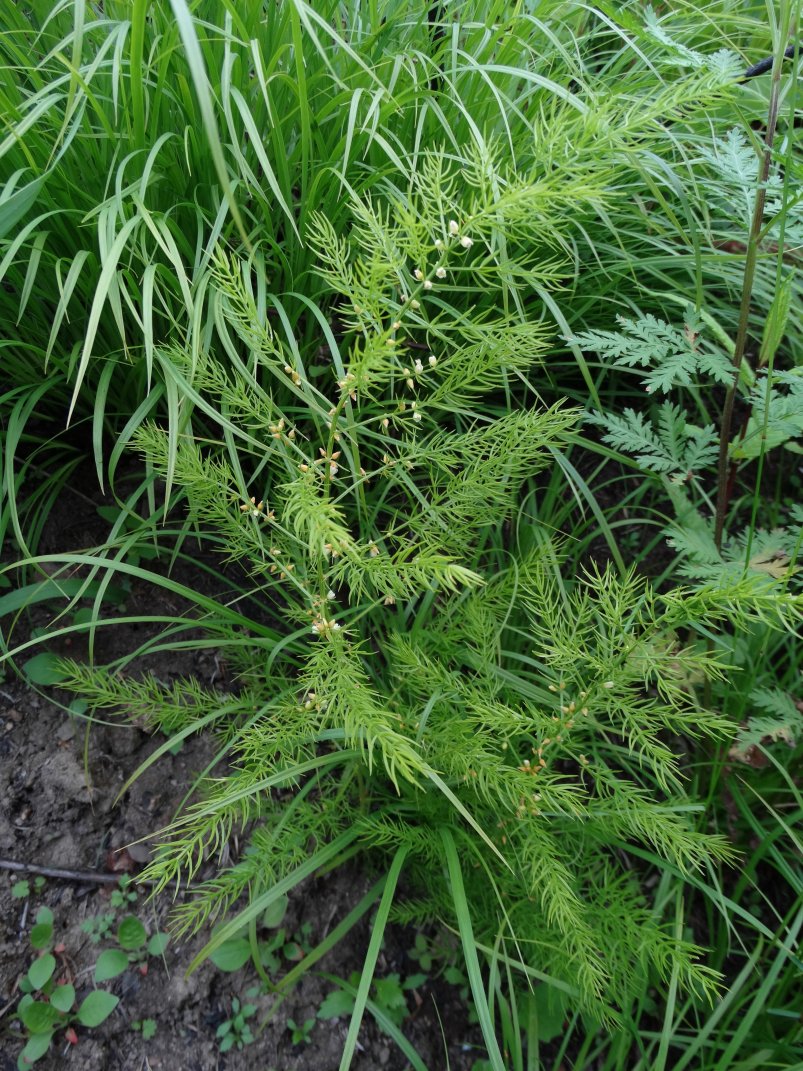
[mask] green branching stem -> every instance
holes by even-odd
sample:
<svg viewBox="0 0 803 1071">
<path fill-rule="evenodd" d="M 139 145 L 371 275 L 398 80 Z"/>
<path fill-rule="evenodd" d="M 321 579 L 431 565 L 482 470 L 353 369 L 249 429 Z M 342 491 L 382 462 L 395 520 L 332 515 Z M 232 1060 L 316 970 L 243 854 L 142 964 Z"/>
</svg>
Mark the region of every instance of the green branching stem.
<svg viewBox="0 0 803 1071">
<path fill-rule="evenodd" d="M 746 252 L 739 318 L 733 356 L 733 378 L 727 392 L 721 420 L 718 465 L 717 493 L 714 536 L 717 549 L 721 548 L 729 496 L 730 467 L 728 458 L 734 405 L 741 366 L 745 353 L 755 273 L 766 198 L 766 184 L 768 180 L 779 108 L 783 54 L 783 49 L 778 48 L 773 65 L 765 144 Z"/>
</svg>

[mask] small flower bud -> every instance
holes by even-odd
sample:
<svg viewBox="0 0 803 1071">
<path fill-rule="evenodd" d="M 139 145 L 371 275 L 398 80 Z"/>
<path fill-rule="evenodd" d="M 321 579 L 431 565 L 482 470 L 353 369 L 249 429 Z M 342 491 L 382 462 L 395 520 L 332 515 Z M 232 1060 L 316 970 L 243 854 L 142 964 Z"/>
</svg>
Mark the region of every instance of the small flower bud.
<svg viewBox="0 0 803 1071">
<path fill-rule="evenodd" d="M 418 282 L 424 279 L 423 273 L 420 268 L 416 268 L 413 273 L 414 277 Z"/>
<path fill-rule="evenodd" d="M 450 219 L 448 226 L 449 233 L 451 236 L 455 236 L 459 233 L 459 228 L 457 223 L 454 219 Z"/>
<path fill-rule="evenodd" d="M 420 303 L 416 300 L 412 300 L 410 304 L 412 309 L 417 312 L 420 308 Z"/>
<path fill-rule="evenodd" d="M 431 290 L 433 286 L 432 282 L 430 280 L 426 279 L 423 283 L 422 285 L 424 290 Z"/>
<path fill-rule="evenodd" d="M 435 274 L 438 279 L 442 279 L 446 278 L 447 273 L 445 268 L 439 267 L 435 269 Z"/>
<path fill-rule="evenodd" d="M 437 359 L 434 354 L 430 354 L 428 358 L 428 363 L 431 367 L 435 367 L 437 363 Z"/>
<path fill-rule="evenodd" d="M 473 239 L 466 235 L 460 238 L 460 245 L 465 249 L 469 249 L 473 244 Z"/>
</svg>

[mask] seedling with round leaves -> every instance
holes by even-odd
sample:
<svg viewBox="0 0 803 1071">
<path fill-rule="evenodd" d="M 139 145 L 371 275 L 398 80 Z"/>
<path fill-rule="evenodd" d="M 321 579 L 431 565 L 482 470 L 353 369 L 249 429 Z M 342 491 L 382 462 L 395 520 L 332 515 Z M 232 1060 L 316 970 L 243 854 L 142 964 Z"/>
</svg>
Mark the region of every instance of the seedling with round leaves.
<svg viewBox="0 0 803 1071">
<path fill-rule="evenodd" d="M 109 910 L 87 918 L 82 924 L 82 930 L 88 934 L 92 943 L 97 944 L 104 940 L 112 938 L 115 923 L 120 912 L 131 908 L 137 901 L 137 893 L 131 886 L 131 879 L 125 874 L 120 880 L 117 888 L 113 890 L 109 898 Z"/>
<path fill-rule="evenodd" d="M 311 923 L 304 923 L 289 939 L 286 928 L 281 926 L 287 912 L 288 898 L 283 896 L 265 910 L 258 920 L 254 920 L 250 928 L 253 932 L 242 931 L 223 942 L 210 957 L 216 967 L 226 973 L 232 973 L 244 967 L 250 960 L 261 975 L 265 988 L 269 985 L 267 975 L 274 977 L 280 972 L 283 960 L 294 962 L 302 960 L 310 951 Z M 263 934 L 265 930 L 274 932 L 271 936 Z"/>
<path fill-rule="evenodd" d="M 168 935 L 159 931 L 149 937 L 143 924 L 136 916 L 130 915 L 123 918 L 118 925 L 116 937 L 118 948 L 103 950 L 95 966 L 94 981 L 99 983 L 116 978 L 131 966 L 136 966 L 141 974 L 148 974 L 148 957 L 163 955 L 169 940 Z"/>
<path fill-rule="evenodd" d="M 30 966 L 20 985 L 22 996 L 17 1006 L 16 1015 L 25 1032 L 26 1042 L 17 1060 L 18 1071 L 24 1071 L 47 1053 L 54 1037 L 60 1031 L 64 1031 L 64 1038 L 71 1044 L 79 1043 L 75 1025 L 91 1029 L 102 1024 L 118 1005 L 119 998 L 102 990 L 93 990 L 78 1002 L 75 988 L 67 974 L 60 975 L 58 958 L 64 950 L 62 945 L 54 945 L 53 915 L 49 908 L 43 907 L 37 912 L 36 921 L 31 933 L 31 944 L 40 953 Z"/>
</svg>

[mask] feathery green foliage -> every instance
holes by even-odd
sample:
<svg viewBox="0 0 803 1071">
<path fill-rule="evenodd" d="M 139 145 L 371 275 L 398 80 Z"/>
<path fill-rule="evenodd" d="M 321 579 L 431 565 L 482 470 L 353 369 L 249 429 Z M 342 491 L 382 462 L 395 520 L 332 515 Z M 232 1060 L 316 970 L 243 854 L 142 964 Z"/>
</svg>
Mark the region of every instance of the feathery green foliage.
<svg viewBox="0 0 803 1071">
<path fill-rule="evenodd" d="M 471 921 L 472 941 L 501 944 L 525 974 L 531 965 L 570 988 L 587 1011 L 613 1019 L 630 994 L 642 962 L 661 975 L 675 969 L 689 988 L 710 993 L 714 978 L 696 960 L 697 951 L 648 923 L 637 881 L 603 881 L 622 843 L 641 842 L 685 872 L 731 852 L 724 840 L 694 830 L 678 761 L 664 734 L 723 735 L 730 723 L 701 706 L 694 682 L 721 677 L 726 663 L 682 636 L 716 613 L 713 591 L 704 612 L 699 594 L 677 590 L 665 601 L 633 575 L 620 579 L 610 568 L 567 592 L 548 543 L 529 551 L 512 546 L 509 563 L 500 569 L 494 545 L 533 471 L 565 441 L 577 415 L 563 407 L 530 411 L 478 405 L 470 417 L 430 410 L 428 399 L 460 345 L 467 281 L 453 282 L 446 266 L 473 252 L 473 221 L 452 202 L 436 213 L 448 223 L 431 245 L 436 267 L 425 275 L 421 245 L 404 268 L 398 234 L 381 242 L 355 228 L 349 259 L 339 263 L 337 288 L 356 319 L 313 365 L 274 337 L 267 348 L 284 381 L 265 397 L 266 429 L 253 424 L 263 389 L 249 386 L 248 364 L 266 349 L 244 278 L 231 261 L 214 276 L 223 311 L 249 352 L 222 377 L 209 369 L 196 380 L 200 399 L 212 392 L 225 399 L 224 427 L 240 428 L 217 447 L 181 437 L 171 472 L 197 522 L 214 525 L 234 557 L 248 563 L 272 620 L 288 622 L 287 641 L 266 660 L 262 646 L 241 650 L 237 665 L 248 696 L 238 725 L 224 730 L 232 772 L 214 782 L 168 833 L 150 873 L 160 885 L 192 877 L 204 856 L 221 850 L 234 828 L 256 824 L 247 863 L 201 886 L 197 900 L 180 911 L 180 926 L 191 929 L 231 906 L 246 886 L 254 897 L 273 880 L 294 884 L 304 865 L 270 833 L 282 808 L 270 790 L 293 786 L 297 797 L 279 826 L 291 842 L 324 846 L 346 837 L 372 855 L 405 852 L 405 871 L 419 906 L 425 898 L 433 918 Z M 440 837 L 448 833 L 482 881 L 462 879 L 459 895 L 448 874 L 432 873 Z M 167 477 L 171 464 L 169 433 L 147 425 L 134 438 L 156 471 Z M 472 362 L 486 362 L 481 378 L 491 391 L 508 357 L 507 346 L 478 348 L 467 332 Z M 71 681 L 93 705 L 119 705 L 104 679 L 73 670 Z M 596 899 L 602 891 L 633 924 L 612 944 L 608 916 Z M 373 258 L 371 316 L 363 319 L 362 270 L 360 257 Z M 486 254 L 482 286 L 503 270 Z M 438 335 L 428 333 L 429 302 L 436 308 Z M 259 878 L 260 852 L 273 860 Z M 505 337 L 500 307 L 493 331 Z M 388 216 L 402 216 L 404 200 Z"/>
<path fill-rule="evenodd" d="M 2 534 L 12 534 L 29 566 L 45 510 L 85 452 L 111 484 L 130 444 L 144 474 L 104 548 L 64 559 L 95 606 L 116 574 L 149 576 L 133 558 L 147 542 L 182 545 L 190 531 L 231 561 L 240 585 L 228 606 L 203 598 L 140 651 L 199 644 L 223 650 L 236 678 L 234 693 L 69 664 L 67 681 L 95 711 L 120 709 L 169 735 L 152 758 L 191 732 L 214 731 L 227 770 L 207 776 L 164 840 L 150 873 L 159 886 L 195 878 L 205 860 L 227 856 L 234 831 L 248 846 L 176 910 L 175 926 L 186 933 L 243 905 L 205 951 L 315 871 L 356 855 L 389 873 L 371 943 L 373 963 L 387 916 L 440 921 L 458 932 L 492 1067 L 538 1066 L 542 993 L 559 994 L 570 1026 L 553 1066 L 573 1043 L 576 1066 L 660 1068 L 734 1053 L 767 990 L 733 971 L 731 944 L 757 939 L 743 970 L 771 951 L 785 1016 L 796 919 L 791 911 L 764 927 L 741 905 L 750 890 L 726 870 L 742 837 L 720 812 L 722 755 L 741 720 L 734 761 L 797 739 L 793 643 L 803 608 L 795 574 L 801 522 L 780 493 L 762 500 L 758 487 L 771 449 L 779 488 L 799 452 L 801 339 L 799 154 L 790 136 L 772 162 L 752 292 L 751 349 L 737 372 L 745 418 L 728 446 L 731 498 L 723 545 L 713 531 L 714 470 L 720 433 L 719 385 L 731 382 L 732 335 L 744 284 L 745 237 L 757 202 L 766 91 L 737 79 L 749 61 L 785 46 L 781 29 L 753 4 L 680 4 L 660 13 L 634 5 L 426 3 L 234 5 L 213 0 L 108 0 L 102 6 L 34 0 L 14 7 L 0 41 L 0 99 L 8 125 L 0 147 L 0 322 L 6 327 Z M 766 807 L 767 823 L 795 798 L 780 772 Z M 779 849 L 764 852 L 792 891 L 799 876 Z M 69 411 L 75 439 L 53 438 Z M 722 983 L 724 996 L 706 1024 L 710 997 Z M 781 121 L 794 130 L 794 95 Z M 200 623 L 208 638 L 185 638 Z"/>
</svg>

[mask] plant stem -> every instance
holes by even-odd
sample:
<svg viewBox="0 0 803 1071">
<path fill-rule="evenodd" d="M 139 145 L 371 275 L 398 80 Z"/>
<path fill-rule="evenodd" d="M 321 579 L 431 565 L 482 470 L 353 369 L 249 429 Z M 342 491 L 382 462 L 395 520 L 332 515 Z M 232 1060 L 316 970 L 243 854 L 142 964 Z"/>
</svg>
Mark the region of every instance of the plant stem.
<svg viewBox="0 0 803 1071">
<path fill-rule="evenodd" d="M 20 862 L 14 860 L 0 859 L 0 869 L 33 874 L 57 879 L 89 884 L 119 884 L 121 874 L 105 874 L 93 871 L 77 870 L 31 864 Z"/>
<path fill-rule="evenodd" d="M 726 512 L 730 496 L 728 487 L 730 471 L 728 456 L 735 396 L 746 345 L 753 285 L 766 196 L 766 183 L 768 179 L 778 115 L 783 54 L 782 50 L 777 52 L 773 66 L 765 144 L 746 252 L 741 303 L 733 357 L 733 380 L 727 392 L 721 420 L 718 465 L 718 482 L 714 537 L 717 550 L 721 549 Z"/>
</svg>

